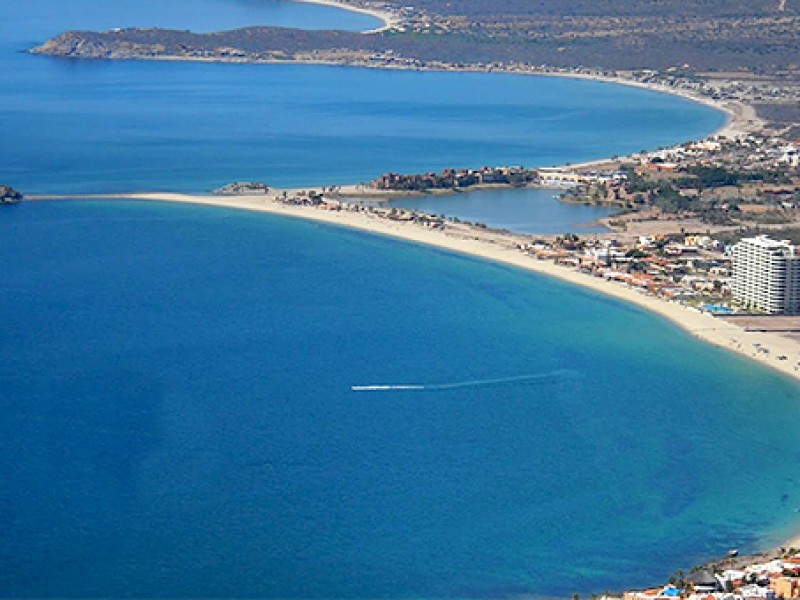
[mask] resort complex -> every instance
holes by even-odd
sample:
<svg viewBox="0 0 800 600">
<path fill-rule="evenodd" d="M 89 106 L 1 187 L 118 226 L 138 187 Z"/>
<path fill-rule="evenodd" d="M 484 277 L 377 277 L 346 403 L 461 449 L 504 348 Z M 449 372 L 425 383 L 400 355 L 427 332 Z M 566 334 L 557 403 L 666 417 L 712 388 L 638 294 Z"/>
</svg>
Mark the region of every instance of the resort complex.
<svg viewBox="0 0 800 600">
<path fill-rule="evenodd" d="M 733 269 L 732 290 L 733 298 L 745 308 L 758 310 L 768 314 L 800 314 L 800 257 L 795 246 L 788 242 L 772 240 L 765 235 L 753 238 L 745 238 L 733 247 Z"/>
</svg>

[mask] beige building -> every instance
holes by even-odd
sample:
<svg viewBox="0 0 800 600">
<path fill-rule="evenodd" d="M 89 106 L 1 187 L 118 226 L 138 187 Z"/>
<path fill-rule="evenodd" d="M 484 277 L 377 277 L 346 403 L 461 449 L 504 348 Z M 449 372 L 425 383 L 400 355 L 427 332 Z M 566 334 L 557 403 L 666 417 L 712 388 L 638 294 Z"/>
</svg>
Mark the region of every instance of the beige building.
<svg viewBox="0 0 800 600">
<path fill-rule="evenodd" d="M 800 597 L 800 579 L 792 577 L 781 577 L 772 579 L 771 586 L 777 596 L 786 599 L 795 599 Z"/>
</svg>

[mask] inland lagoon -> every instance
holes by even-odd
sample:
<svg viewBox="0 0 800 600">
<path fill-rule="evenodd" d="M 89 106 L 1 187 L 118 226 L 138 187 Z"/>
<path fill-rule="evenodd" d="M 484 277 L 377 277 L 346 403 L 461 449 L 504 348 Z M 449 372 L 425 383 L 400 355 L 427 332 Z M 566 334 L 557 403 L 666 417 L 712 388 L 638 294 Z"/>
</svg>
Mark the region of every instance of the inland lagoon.
<svg viewBox="0 0 800 600">
<path fill-rule="evenodd" d="M 516 189 L 508 188 L 503 189 L 490 189 L 457 194 L 414 196 L 392 201 L 391 205 L 431 214 L 444 215 L 475 223 L 481 223 L 493 228 L 519 233 L 552 234 L 575 233 L 584 234 L 607 230 L 597 223 L 598 219 L 614 214 L 613 208 L 566 203 L 557 200 L 558 189 L 534 188 Z"/>
</svg>

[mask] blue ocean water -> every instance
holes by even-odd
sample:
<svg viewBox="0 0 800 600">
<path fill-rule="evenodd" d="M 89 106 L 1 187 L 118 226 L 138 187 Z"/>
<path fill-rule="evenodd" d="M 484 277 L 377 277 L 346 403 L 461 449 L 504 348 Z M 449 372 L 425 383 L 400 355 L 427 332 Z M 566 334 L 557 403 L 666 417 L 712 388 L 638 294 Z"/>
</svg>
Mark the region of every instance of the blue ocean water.
<svg viewBox="0 0 800 600">
<path fill-rule="evenodd" d="M 226 0 L 135 2 L 35 0 L 29 3 L 0 3 L 0 65 L 6 88 L 0 98 L 0 124 L 5 146 L 14 150 L 0 154 L 0 180 L 31 193 L 96 193 L 155 190 L 204 192 L 232 180 L 262 180 L 276 187 L 366 182 L 387 171 L 418 172 L 447 167 L 520 164 L 538 166 L 593 159 L 666 145 L 703 136 L 721 125 L 725 117 L 715 110 L 672 96 L 609 84 L 565 79 L 486 74 L 403 72 L 302 65 L 230 65 L 185 63 L 73 61 L 26 55 L 21 52 L 65 29 L 147 25 L 203 30 L 278 21 L 285 12 L 310 21 L 310 26 L 366 26 L 364 16 L 338 11 L 309 15 L 321 7 L 286 3 Z"/>
<path fill-rule="evenodd" d="M 4 3 L 2 8 L 5 42 L 38 42 L 66 30 L 101 30 L 119 27 L 156 27 L 203 32 L 219 31 L 259 25 L 297 28 L 309 30 L 331 29 L 353 31 L 362 31 L 381 27 L 382 21 L 371 16 L 329 6 L 283 0 L 74 0 L 65 3 L 52 0 L 26 0 L 26 3 Z"/>
<path fill-rule="evenodd" d="M 798 385 L 728 353 L 702 344 L 660 319 L 628 305 L 525 272 L 348 230 L 232 210 L 119 201 L 32 203 L 4 208 L 0 217 L 0 310 L 6 317 L 0 332 L 0 591 L 3 596 L 447 597 L 558 596 L 649 584 L 731 547 L 749 549 L 775 541 L 797 523 L 800 410 Z M 417 384 L 423 389 L 356 393 L 351 386 Z"/>
<path fill-rule="evenodd" d="M 798 525 L 798 385 L 698 342 L 670 325 L 633 307 L 515 270 L 351 231 L 228 210 L 119 201 L 29 203 L 0 210 L 0 312 L 0 596 L 473 597 L 561 595 L 646 584 L 733 546 L 748 549 L 774 542 Z M 374 24 L 338 10 L 252 1 L 121 2 L 36 0 L 0 4 L 0 64 L 6 84 L 0 98 L 0 125 L 4 138 L 0 179 L 27 192 L 97 192 L 144 189 L 202 191 L 231 179 L 263 179 L 277 185 L 360 181 L 387 170 L 415 171 L 454 165 L 547 164 L 592 158 L 699 137 L 721 123 L 722 115 L 675 98 L 603 84 L 505 76 L 385 72 L 319 67 L 83 62 L 31 57 L 18 52 L 64 29 L 153 25 L 209 30 L 259 22 L 364 29 Z M 356 392 L 363 385 L 415 385 L 424 389 Z"/>
<path fill-rule="evenodd" d="M 607 230 L 595 221 L 614 213 L 615 209 L 603 207 L 565 203 L 554 200 L 559 190 L 534 188 L 519 189 L 491 189 L 446 195 L 426 195 L 393 200 L 390 205 L 434 214 L 457 218 L 519 233 L 559 234 L 568 233 L 590 233 Z"/>
</svg>

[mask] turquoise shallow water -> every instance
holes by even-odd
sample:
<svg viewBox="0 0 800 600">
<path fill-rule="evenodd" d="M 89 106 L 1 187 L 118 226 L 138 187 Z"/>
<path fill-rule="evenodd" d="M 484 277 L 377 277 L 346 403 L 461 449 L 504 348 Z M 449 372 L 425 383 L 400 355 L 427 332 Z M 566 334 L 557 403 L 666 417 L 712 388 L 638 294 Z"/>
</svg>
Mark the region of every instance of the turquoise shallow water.
<svg viewBox="0 0 800 600">
<path fill-rule="evenodd" d="M 562 595 L 646 584 L 735 546 L 745 550 L 777 540 L 795 525 L 800 504 L 799 386 L 732 355 L 698 343 L 668 323 L 630 306 L 516 270 L 351 231 L 231 210 L 126 202 L 64 202 L 8 206 L 0 216 L 0 310 L 8 317 L 0 331 L 0 503 L 0 590 L 4 595 L 57 596 L 492 597 L 523 594 Z M 425 391 L 352 392 L 351 385 L 423 384 Z"/>
</svg>

